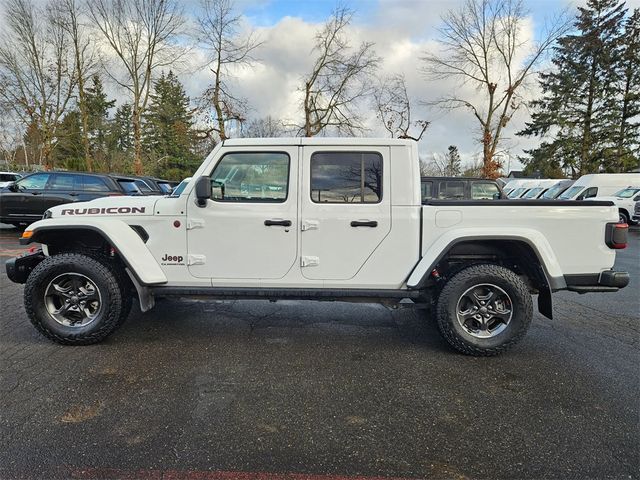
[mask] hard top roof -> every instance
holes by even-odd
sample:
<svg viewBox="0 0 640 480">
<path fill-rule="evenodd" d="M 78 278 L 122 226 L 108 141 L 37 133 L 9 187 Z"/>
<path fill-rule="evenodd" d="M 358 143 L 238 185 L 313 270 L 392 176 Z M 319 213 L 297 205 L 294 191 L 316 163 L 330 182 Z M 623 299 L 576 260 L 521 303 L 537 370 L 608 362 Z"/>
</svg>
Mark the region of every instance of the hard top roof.
<svg viewBox="0 0 640 480">
<path fill-rule="evenodd" d="M 276 138 L 240 138 L 228 139 L 223 142 L 223 146 L 277 146 L 300 145 L 329 146 L 393 146 L 399 145 L 404 146 L 416 145 L 413 140 L 403 139 L 379 138 L 334 137 L 333 137 L 280 137 Z"/>
</svg>

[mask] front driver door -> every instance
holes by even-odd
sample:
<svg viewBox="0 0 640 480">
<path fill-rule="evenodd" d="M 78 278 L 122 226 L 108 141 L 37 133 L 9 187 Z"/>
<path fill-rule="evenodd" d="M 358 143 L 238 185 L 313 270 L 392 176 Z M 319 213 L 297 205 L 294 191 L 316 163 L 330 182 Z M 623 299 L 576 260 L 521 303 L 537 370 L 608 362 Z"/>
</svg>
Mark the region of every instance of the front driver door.
<svg viewBox="0 0 640 480">
<path fill-rule="evenodd" d="M 5 189 L 0 196 L 0 208 L 2 217 L 10 220 L 14 218 L 16 221 L 35 221 L 41 219 L 44 212 L 42 197 L 50 177 L 50 173 L 35 173 L 17 181 L 13 190 Z"/>
<path fill-rule="evenodd" d="M 278 279 L 284 277 L 295 263 L 297 256 L 298 215 L 297 210 L 298 147 L 266 147 L 258 150 L 241 148 L 225 153 L 219 160 L 210 174 L 214 194 L 204 207 L 197 206 L 193 191 L 188 201 L 189 228 L 188 233 L 188 261 L 190 273 L 196 277 L 218 280 L 231 279 Z"/>
</svg>

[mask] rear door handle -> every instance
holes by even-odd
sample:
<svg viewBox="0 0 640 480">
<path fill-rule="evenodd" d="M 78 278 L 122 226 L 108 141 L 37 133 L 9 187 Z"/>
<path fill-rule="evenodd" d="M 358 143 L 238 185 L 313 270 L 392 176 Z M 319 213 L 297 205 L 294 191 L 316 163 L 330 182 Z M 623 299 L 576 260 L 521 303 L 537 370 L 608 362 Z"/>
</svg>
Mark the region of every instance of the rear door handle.
<svg viewBox="0 0 640 480">
<path fill-rule="evenodd" d="M 265 220 L 264 223 L 265 226 L 279 226 L 290 227 L 293 223 L 289 220 Z"/>
<path fill-rule="evenodd" d="M 377 221 L 371 221 L 365 220 L 367 221 L 351 221 L 350 225 L 352 226 L 350 227 L 370 227 L 374 228 L 377 227 L 378 223 Z"/>
</svg>

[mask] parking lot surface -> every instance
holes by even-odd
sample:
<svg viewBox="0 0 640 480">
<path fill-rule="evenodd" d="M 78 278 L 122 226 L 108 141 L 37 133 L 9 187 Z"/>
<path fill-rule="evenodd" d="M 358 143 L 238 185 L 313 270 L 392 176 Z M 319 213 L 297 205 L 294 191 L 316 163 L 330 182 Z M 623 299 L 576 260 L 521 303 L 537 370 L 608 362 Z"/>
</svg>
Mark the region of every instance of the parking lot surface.
<svg viewBox="0 0 640 480">
<path fill-rule="evenodd" d="M 630 246 L 619 253 L 616 267 L 631 272 L 631 285 L 618 293 L 577 295 L 566 291 L 554 296 L 554 321 L 536 314 L 530 331 L 521 344 L 507 354 L 494 358 L 471 358 L 453 352 L 440 337 L 434 323 L 421 311 L 339 303 L 297 302 L 164 300 L 144 316 L 135 310 L 124 326 L 104 343 L 86 347 L 61 347 L 41 337 L 30 325 L 22 304 L 22 286 L 8 282 L 2 265 L 0 281 L 0 478 L 297 479 L 322 480 L 377 477 L 455 479 L 640 478 L 640 299 L 640 232 L 630 232 Z M 0 228 L 0 256 L 6 258 L 21 251 L 16 229 Z"/>
</svg>

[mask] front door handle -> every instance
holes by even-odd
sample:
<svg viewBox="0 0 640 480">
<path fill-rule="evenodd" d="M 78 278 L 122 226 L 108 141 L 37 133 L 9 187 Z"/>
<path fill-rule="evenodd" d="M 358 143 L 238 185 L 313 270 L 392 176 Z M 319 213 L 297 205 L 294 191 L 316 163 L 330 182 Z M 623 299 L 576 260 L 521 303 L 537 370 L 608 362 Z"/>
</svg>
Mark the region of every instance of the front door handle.
<svg viewBox="0 0 640 480">
<path fill-rule="evenodd" d="M 293 223 L 289 220 L 265 220 L 264 223 L 265 226 L 279 226 L 290 227 Z"/>
<path fill-rule="evenodd" d="M 352 226 L 350 227 L 370 227 L 374 228 L 377 227 L 378 223 L 377 221 L 370 221 L 366 220 L 364 221 L 351 221 L 350 225 Z"/>
</svg>

